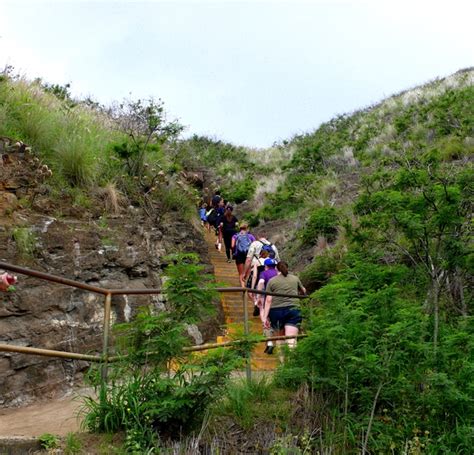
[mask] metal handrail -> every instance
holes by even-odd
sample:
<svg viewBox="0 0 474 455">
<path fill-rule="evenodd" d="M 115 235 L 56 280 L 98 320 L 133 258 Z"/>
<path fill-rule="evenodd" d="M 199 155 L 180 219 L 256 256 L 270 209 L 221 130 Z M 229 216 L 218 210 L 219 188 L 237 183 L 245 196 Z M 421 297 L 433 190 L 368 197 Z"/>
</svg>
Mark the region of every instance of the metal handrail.
<svg viewBox="0 0 474 455">
<path fill-rule="evenodd" d="M 104 362 L 103 374 L 104 380 L 107 375 L 107 362 L 118 359 L 110 356 L 108 351 L 112 295 L 147 295 L 164 293 L 162 289 L 147 288 L 143 289 L 106 289 L 48 273 L 34 270 L 0 261 L 0 269 L 6 270 L 41 279 L 105 295 L 103 345 L 102 356 L 98 356 L 76 353 L 12 345 L 8 344 L 0 344 L 0 351 L 15 352 L 36 355 L 100 362 Z M 306 299 L 308 295 L 298 295 L 278 293 L 273 293 L 245 287 L 216 287 L 216 291 L 222 293 L 238 292 L 243 294 L 244 314 L 244 333 L 248 335 L 247 297 L 249 293 L 283 297 L 289 297 L 297 299 Z M 182 352 L 187 352 L 218 348 L 242 343 L 244 341 L 234 340 L 226 342 L 184 347 Z M 275 340 L 289 339 L 305 337 L 305 334 L 293 336 L 279 336 L 263 338 L 260 342 Z M 250 377 L 250 359 L 248 359 L 247 376 Z"/>
<path fill-rule="evenodd" d="M 0 261 L 0 269 L 3 269 L 42 279 L 53 282 L 78 288 L 105 295 L 147 295 L 164 293 L 162 289 L 153 288 L 131 289 L 108 289 L 91 285 L 52 274 L 14 265 Z M 216 287 L 216 291 L 224 293 L 239 292 L 247 292 L 266 295 L 284 297 L 289 297 L 299 299 L 304 299 L 308 297 L 304 295 L 297 295 L 278 293 L 273 293 L 245 287 Z"/>
<path fill-rule="evenodd" d="M 0 351 L 11 352 L 50 357 L 54 357 L 75 360 L 83 360 L 93 362 L 102 362 L 105 360 L 102 356 L 86 354 L 74 353 L 66 351 L 59 351 L 55 350 L 5 344 L 0 343 Z M 226 342 L 216 343 L 208 343 L 199 345 L 187 346 L 182 348 L 182 352 L 194 352 L 201 351 L 223 347 L 233 346 L 245 343 L 247 340 L 231 340 Z M 254 341 L 258 342 L 277 341 L 296 338 L 293 336 L 288 336 L 282 335 L 263 338 L 259 340 Z M 106 360 L 109 362 L 114 362 L 127 356 L 111 356 Z M 303 338 L 309 336 L 306 334 L 300 334 L 295 337 L 298 338 Z"/>
</svg>

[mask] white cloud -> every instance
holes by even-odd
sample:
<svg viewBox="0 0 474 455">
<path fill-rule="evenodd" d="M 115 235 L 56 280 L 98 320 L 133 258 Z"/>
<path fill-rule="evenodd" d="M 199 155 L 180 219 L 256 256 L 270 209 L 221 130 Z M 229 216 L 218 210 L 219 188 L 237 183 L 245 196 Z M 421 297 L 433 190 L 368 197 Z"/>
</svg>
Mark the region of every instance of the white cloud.
<svg viewBox="0 0 474 455">
<path fill-rule="evenodd" d="M 474 2 L 461 0 L 441 1 L 326 0 L 262 1 L 194 0 L 154 1 L 0 0 L 0 68 L 9 63 L 29 76 L 60 84 L 71 82 L 73 93 L 92 96 L 103 102 L 128 96 L 163 98 L 173 117 L 178 117 L 194 131 L 219 133 L 227 140 L 254 145 L 269 145 L 277 138 L 287 137 L 296 131 L 311 129 L 336 114 L 363 107 L 393 93 L 474 64 L 472 16 Z"/>
</svg>

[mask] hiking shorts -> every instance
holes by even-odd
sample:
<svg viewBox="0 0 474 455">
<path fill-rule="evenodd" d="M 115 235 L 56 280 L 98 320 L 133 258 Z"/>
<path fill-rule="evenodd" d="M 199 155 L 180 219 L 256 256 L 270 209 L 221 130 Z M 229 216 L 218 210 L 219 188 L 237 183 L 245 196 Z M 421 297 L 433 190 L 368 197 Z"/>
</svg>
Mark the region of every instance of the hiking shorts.
<svg viewBox="0 0 474 455">
<path fill-rule="evenodd" d="M 238 252 L 233 255 L 233 259 L 235 259 L 236 264 L 244 264 L 246 261 L 247 253 L 245 252 Z"/>
<path fill-rule="evenodd" d="M 269 317 L 272 329 L 279 331 L 283 329 L 287 325 L 297 327 L 301 324 L 302 320 L 301 312 L 299 308 L 292 306 L 286 306 L 288 307 L 274 308 L 270 308 Z"/>
</svg>

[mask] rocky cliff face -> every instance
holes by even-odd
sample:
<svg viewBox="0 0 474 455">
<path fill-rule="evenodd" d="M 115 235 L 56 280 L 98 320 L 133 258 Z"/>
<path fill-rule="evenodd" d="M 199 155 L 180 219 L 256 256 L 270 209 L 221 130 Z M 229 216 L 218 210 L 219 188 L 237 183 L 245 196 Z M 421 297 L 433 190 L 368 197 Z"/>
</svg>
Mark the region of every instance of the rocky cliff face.
<svg viewBox="0 0 474 455">
<path fill-rule="evenodd" d="M 21 144 L 14 144 L 4 140 L 0 145 L 3 158 L 0 168 L 0 260 L 13 264 L 106 288 L 161 288 L 165 255 L 174 252 L 197 252 L 205 263 L 209 263 L 200 226 L 185 222 L 180 214 L 160 214 L 126 204 L 114 214 L 105 214 L 104 195 L 96 194 L 90 208 L 77 207 L 66 193 L 61 198 L 49 196 L 45 180 L 51 175 Z M 0 293 L 0 343 L 93 354 L 101 352 L 103 320 L 104 296 L 26 276 L 19 274 L 15 292 Z M 87 363 L 83 362 L 4 352 L 0 352 L 0 406 L 25 404 L 37 399 L 51 397 L 67 390 L 77 382 Z M 113 296 L 113 322 L 129 321 L 138 305 L 153 305 L 158 308 L 165 309 L 164 296 Z M 219 323 L 215 320 L 208 322 L 207 328 L 190 328 L 191 343 L 198 344 L 208 340 Z"/>
</svg>

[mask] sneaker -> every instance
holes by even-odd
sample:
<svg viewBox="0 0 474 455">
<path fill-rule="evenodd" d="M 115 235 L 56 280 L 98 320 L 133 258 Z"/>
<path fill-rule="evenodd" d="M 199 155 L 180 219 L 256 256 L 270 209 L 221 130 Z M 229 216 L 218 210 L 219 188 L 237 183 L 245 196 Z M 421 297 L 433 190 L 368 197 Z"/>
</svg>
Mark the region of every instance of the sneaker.
<svg viewBox="0 0 474 455">
<path fill-rule="evenodd" d="M 227 263 L 231 263 L 233 261 L 231 259 L 227 259 Z"/>
<path fill-rule="evenodd" d="M 220 252 L 221 250 L 221 245 L 222 247 L 221 243 L 218 243 L 217 246 L 218 251 Z"/>
<path fill-rule="evenodd" d="M 215 248 L 218 249 L 218 245 L 219 244 L 215 243 Z"/>
<path fill-rule="evenodd" d="M 258 306 L 254 305 L 253 315 L 254 317 L 258 317 L 260 314 L 260 310 Z"/>
<path fill-rule="evenodd" d="M 274 346 L 272 345 L 266 345 L 264 352 L 265 353 L 269 355 L 272 355 L 273 354 Z"/>
</svg>

